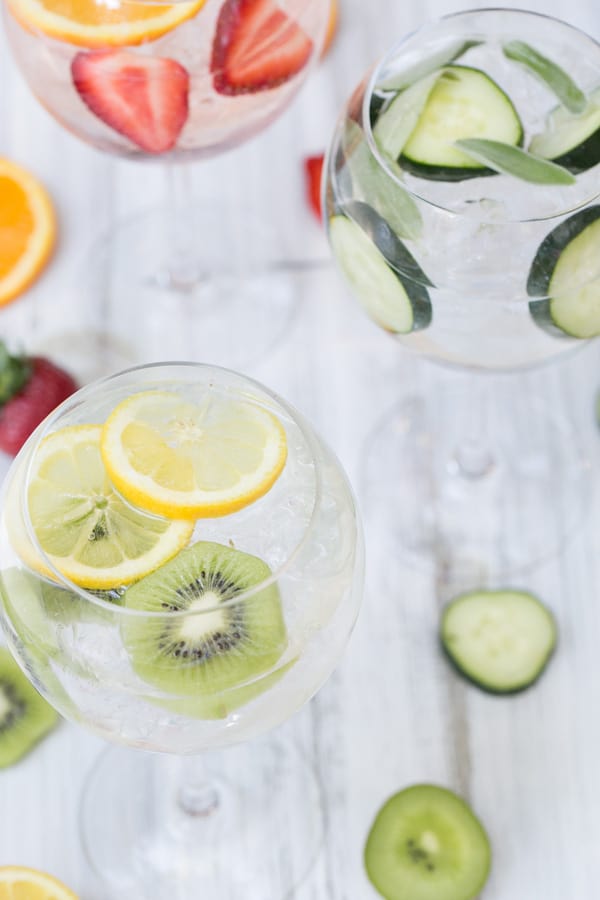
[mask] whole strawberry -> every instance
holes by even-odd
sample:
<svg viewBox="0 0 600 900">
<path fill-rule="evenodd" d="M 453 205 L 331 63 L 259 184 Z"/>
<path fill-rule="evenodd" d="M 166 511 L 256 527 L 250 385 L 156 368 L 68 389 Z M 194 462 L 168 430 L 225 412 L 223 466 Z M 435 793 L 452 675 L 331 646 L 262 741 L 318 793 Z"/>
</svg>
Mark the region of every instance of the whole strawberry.
<svg viewBox="0 0 600 900">
<path fill-rule="evenodd" d="M 77 384 L 69 374 L 43 357 L 12 356 L 7 350 L 4 344 L 0 341 L 0 449 L 14 456 L 40 422 L 64 400 L 77 390 Z"/>
</svg>

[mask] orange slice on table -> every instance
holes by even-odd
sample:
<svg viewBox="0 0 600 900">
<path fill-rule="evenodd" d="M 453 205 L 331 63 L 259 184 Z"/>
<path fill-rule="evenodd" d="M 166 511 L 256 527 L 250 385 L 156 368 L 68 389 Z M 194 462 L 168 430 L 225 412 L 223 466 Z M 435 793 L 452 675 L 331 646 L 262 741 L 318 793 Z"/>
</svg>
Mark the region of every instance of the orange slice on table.
<svg viewBox="0 0 600 900">
<path fill-rule="evenodd" d="M 14 299 L 28 287 L 38 275 L 48 259 L 55 243 L 56 221 L 51 201 L 44 187 L 27 171 L 8 160 L 0 158 L 0 307 Z"/>
<path fill-rule="evenodd" d="M 26 28 L 38 30 L 51 37 L 76 45 L 92 48 L 134 45 L 156 39 L 195 15 L 207 0 L 193 0 L 161 5 L 141 0 L 122 0 L 112 3 L 95 0 L 8 0 L 9 8 L 16 19 Z"/>
<path fill-rule="evenodd" d="M 0 870 L 0 900 L 78 900 L 78 896 L 56 879 L 43 872 L 19 866 L 2 866 Z"/>
</svg>

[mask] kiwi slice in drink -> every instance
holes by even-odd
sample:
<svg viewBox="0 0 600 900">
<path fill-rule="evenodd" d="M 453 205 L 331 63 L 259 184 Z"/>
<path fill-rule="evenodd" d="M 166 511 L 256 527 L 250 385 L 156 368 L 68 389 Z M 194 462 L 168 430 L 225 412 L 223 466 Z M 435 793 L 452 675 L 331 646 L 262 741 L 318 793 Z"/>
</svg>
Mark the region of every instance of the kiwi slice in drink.
<svg viewBox="0 0 600 900">
<path fill-rule="evenodd" d="M 377 815 L 368 837 L 365 850 L 365 866 L 372 884 L 386 900 L 471 900 L 479 894 L 488 877 L 491 861 L 490 845 L 483 827 L 471 810 L 461 799 L 449 790 L 432 785 L 415 785 L 398 793 L 388 800 Z"/>
<path fill-rule="evenodd" d="M 160 689 L 164 697 L 147 697 L 154 702 L 159 702 L 178 713 L 203 718 L 223 717 L 264 691 L 288 669 L 289 661 L 274 670 L 288 645 L 278 586 L 273 583 L 235 603 L 236 598 L 260 585 L 272 575 L 270 568 L 259 558 L 217 543 L 198 542 L 126 590 L 122 600 L 127 609 L 164 614 L 156 617 L 133 615 L 124 617 L 123 632 L 133 668 L 144 681 Z"/>
<path fill-rule="evenodd" d="M 7 649 L 0 648 L 0 768 L 4 768 L 16 762 L 28 752 L 58 721 L 58 713 L 43 699 L 29 682 Z"/>
</svg>

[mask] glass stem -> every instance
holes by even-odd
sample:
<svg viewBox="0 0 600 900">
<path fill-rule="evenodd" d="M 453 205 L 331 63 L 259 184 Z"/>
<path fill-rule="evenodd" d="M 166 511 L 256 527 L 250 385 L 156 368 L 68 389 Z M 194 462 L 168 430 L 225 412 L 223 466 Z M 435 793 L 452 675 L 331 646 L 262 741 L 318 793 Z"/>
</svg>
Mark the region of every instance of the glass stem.
<svg viewBox="0 0 600 900">
<path fill-rule="evenodd" d="M 466 376 L 465 389 L 462 402 L 464 411 L 463 422 L 460 433 L 462 436 L 456 446 L 453 455 L 453 467 L 459 476 L 472 480 L 481 479 L 491 472 L 496 464 L 489 440 L 488 418 L 489 414 L 489 381 L 486 376 L 470 374 Z"/>
<path fill-rule="evenodd" d="M 168 249 L 167 270 L 165 280 L 168 286 L 176 290 L 183 291 L 191 290 L 201 279 L 202 275 L 195 251 L 199 243 L 194 221 L 193 197 L 191 172 L 188 164 L 176 163 L 167 163 L 167 200 L 166 204 L 168 219 L 167 227 L 169 245 Z"/>
<path fill-rule="evenodd" d="M 179 788 L 177 798 L 178 809 L 187 817 L 194 819 L 207 818 L 217 810 L 220 804 L 220 799 L 218 786 L 213 781 L 207 772 L 202 756 L 183 757 L 181 764 Z"/>
</svg>

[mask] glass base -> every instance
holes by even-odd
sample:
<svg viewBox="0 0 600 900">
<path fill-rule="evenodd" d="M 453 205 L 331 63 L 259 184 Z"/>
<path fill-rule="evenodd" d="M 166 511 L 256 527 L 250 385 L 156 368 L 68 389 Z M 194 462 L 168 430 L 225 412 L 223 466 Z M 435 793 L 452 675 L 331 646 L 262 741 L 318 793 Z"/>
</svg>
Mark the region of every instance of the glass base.
<svg viewBox="0 0 600 900">
<path fill-rule="evenodd" d="M 303 291 L 303 274 L 330 263 L 324 252 L 323 260 L 294 257 L 267 225 L 241 208 L 228 216 L 225 209 L 200 201 L 190 204 L 185 221 L 179 222 L 175 236 L 170 226 L 168 208 L 157 208 L 124 220 L 92 245 L 75 282 L 80 306 L 85 309 L 85 323 L 72 331 L 61 324 L 60 332 L 45 338 L 43 349 L 48 348 L 83 381 L 134 364 L 173 360 L 201 361 L 240 370 L 261 361 L 286 336 Z M 102 353 L 92 364 L 87 348 L 101 345 Z"/>
<path fill-rule="evenodd" d="M 285 900 L 307 876 L 323 843 L 324 824 L 322 796 L 314 771 L 292 743 L 271 736 L 215 753 L 209 751 L 197 759 L 148 754 L 112 746 L 100 756 L 86 784 L 81 805 L 82 840 L 90 863 L 108 887 L 111 899 L 171 900 L 175 897 L 206 898 L 212 900 Z M 195 763 L 202 766 L 202 780 L 194 781 Z"/>
<path fill-rule="evenodd" d="M 464 428 L 468 398 L 459 399 L 444 392 L 406 397 L 379 424 L 366 441 L 362 463 L 362 505 L 371 539 L 377 542 L 377 554 L 383 559 L 401 558 L 411 566 L 433 572 L 439 580 L 453 584 L 457 590 L 489 585 L 522 572 L 560 552 L 585 516 L 591 491 L 590 466 L 568 421 L 562 421 L 531 395 L 510 396 L 504 409 L 497 407 L 488 419 L 483 446 L 468 445 Z"/>
</svg>

